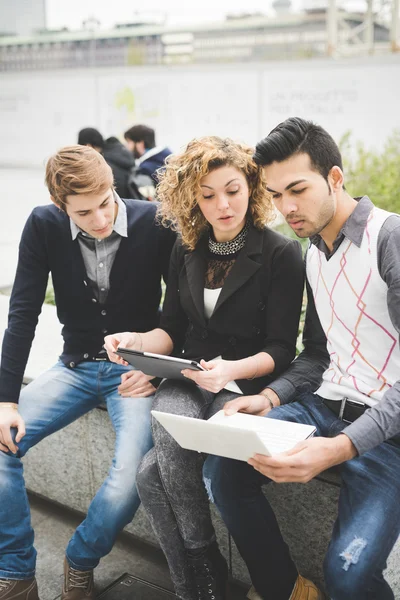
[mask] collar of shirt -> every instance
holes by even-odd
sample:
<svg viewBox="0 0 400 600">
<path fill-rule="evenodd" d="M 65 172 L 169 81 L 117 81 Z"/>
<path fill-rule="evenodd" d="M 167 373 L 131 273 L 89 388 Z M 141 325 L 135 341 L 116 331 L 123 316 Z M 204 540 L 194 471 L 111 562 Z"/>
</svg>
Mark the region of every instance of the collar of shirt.
<svg viewBox="0 0 400 600">
<path fill-rule="evenodd" d="M 358 247 L 360 247 L 368 218 L 374 206 L 370 199 L 366 196 L 361 197 L 356 197 L 355 199 L 358 203 L 354 210 L 345 222 L 338 234 L 333 244 L 333 248 L 332 253 L 329 249 L 322 238 L 318 233 L 310 238 L 310 242 L 315 245 L 328 259 L 334 254 L 339 247 L 345 237 L 355 244 Z"/>
<path fill-rule="evenodd" d="M 114 223 L 113 231 L 114 231 L 122 237 L 128 237 L 127 212 L 125 203 L 119 198 L 118 194 L 114 190 L 114 199 L 118 206 L 118 211 L 116 219 Z M 74 241 L 79 233 L 89 238 L 92 237 L 78 227 L 70 217 L 70 226 L 72 238 Z"/>
<path fill-rule="evenodd" d="M 153 148 L 146 150 L 142 156 L 136 159 L 135 160 L 135 167 L 139 167 L 143 162 L 156 155 L 162 152 L 165 148 L 166 147 L 157 146 Z"/>
</svg>

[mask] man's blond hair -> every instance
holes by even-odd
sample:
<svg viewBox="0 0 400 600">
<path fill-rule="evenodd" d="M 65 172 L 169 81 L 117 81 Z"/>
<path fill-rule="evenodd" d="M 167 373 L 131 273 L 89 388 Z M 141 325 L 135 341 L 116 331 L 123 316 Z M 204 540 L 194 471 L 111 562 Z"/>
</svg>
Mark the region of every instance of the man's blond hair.
<svg viewBox="0 0 400 600">
<path fill-rule="evenodd" d="M 110 166 L 107 164 L 102 155 L 90 147 L 78 145 L 73 145 L 62 148 L 48 160 L 46 167 L 45 183 L 54 201 L 61 209 L 65 211 L 67 202 L 67 195 L 92 194 L 99 194 L 104 193 L 109 189 L 113 187 L 113 175 Z"/>
</svg>

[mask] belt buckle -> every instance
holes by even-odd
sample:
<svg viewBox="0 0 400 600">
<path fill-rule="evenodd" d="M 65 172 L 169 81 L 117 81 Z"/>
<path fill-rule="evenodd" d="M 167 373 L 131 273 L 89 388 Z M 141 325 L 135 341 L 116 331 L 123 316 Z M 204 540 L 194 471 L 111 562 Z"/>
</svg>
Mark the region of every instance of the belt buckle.
<svg viewBox="0 0 400 600">
<path fill-rule="evenodd" d="M 346 406 L 350 407 L 351 406 L 355 407 L 356 406 L 362 407 L 366 408 L 366 407 L 365 403 L 355 400 L 347 398 L 349 397 L 344 397 L 341 402 L 341 406 L 339 414 L 339 419 L 343 421 L 345 423 L 350 424 L 354 421 L 350 421 L 344 418 L 344 414 L 345 412 Z"/>
<path fill-rule="evenodd" d="M 341 401 L 341 404 L 339 413 L 338 418 L 343 421 L 343 416 L 346 404 L 346 403 L 348 399 L 347 397 L 343 397 Z M 347 422 L 346 420 L 345 422 Z"/>
</svg>

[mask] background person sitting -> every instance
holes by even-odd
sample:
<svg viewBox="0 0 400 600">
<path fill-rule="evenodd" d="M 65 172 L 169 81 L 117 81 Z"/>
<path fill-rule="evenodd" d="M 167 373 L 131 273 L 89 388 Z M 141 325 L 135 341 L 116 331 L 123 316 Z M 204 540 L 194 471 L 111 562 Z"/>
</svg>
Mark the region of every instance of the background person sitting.
<svg viewBox="0 0 400 600">
<path fill-rule="evenodd" d="M 128 149 L 133 155 L 135 159 L 135 165 L 131 173 L 129 180 L 129 184 L 134 191 L 136 185 L 143 197 L 149 200 L 153 200 L 155 195 L 155 187 L 158 182 L 157 173 L 158 169 L 164 167 L 165 159 L 171 154 L 171 150 L 167 147 L 157 147 L 155 141 L 155 130 L 145 125 L 135 125 L 126 131 L 124 135 Z"/>
</svg>

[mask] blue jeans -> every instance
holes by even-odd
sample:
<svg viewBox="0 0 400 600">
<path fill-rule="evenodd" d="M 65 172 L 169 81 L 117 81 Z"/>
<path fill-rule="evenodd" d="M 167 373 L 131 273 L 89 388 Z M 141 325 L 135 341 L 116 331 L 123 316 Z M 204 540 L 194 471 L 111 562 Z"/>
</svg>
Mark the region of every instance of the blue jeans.
<svg viewBox="0 0 400 600">
<path fill-rule="evenodd" d="M 122 398 L 117 390 L 122 374 L 129 368 L 108 362 L 83 362 L 73 369 L 66 368 L 60 361 L 21 391 L 19 411 L 25 421 L 26 434 L 20 442 L 18 455 L 0 452 L 0 578 L 19 579 L 29 579 L 35 575 L 36 551 L 33 546 L 34 534 L 31 523 L 29 506 L 23 476 L 23 467 L 20 459 L 29 449 L 45 437 L 61 429 L 100 404 L 105 402 L 116 435 L 115 452 L 112 464 L 107 477 L 90 504 L 86 518 L 77 529 L 69 543 L 66 552 L 67 558 L 71 566 L 79 570 L 93 569 L 102 557 L 109 553 L 119 531 L 131 521 L 140 503 L 136 487 L 136 471 L 141 459 L 152 446 L 150 413 L 152 398 Z M 72 486 L 80 485 L 80 481 L 71 481 Z"/>
<path fill-rule="evenodd" d="M 324 575 L 327 592 L 332 600 L 393 600 L 394 594 L 383 577 L 386 561 L 400 533 L 400 447 L 384 443 L 365 454 L 344 463 L 339 467 L 342 481 L 337 517 L 324 564 Z M 260 487 L 270 481 L 246 463 L 210 456 L 204 465 L 204 476 L 211 491 L 213 499 L 232 535 L 239 550 L 247 565 L 253 584 L 262 598 L 272 598 L 276 600 L 288 600 L 296 578 L 297 572 L 281 534 L 272 509 Z M 301 396 L 297 402 L 274 409 L 269 413 L 267 417 L 316 425 L 318 436 L 333 437 L 345 428 L 345 424 L 328 409 L 317 395 L 308 393 Z"/>
</svg>

